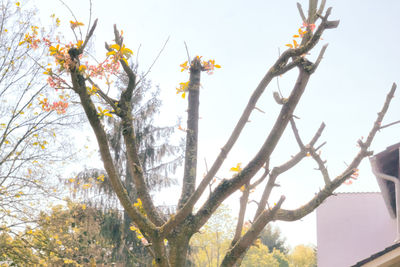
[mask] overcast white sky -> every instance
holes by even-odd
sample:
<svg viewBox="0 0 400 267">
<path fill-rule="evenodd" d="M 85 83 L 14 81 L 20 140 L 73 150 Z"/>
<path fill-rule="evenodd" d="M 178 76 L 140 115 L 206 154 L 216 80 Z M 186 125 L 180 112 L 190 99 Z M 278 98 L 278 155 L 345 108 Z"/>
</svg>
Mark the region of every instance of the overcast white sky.
<svg viewBox="0 0 400 267">
<path fill-rule="evenodd" d="M 296 8 L 296 1 L 268 1 L 210 0 L 196 1 L 186 0 L 156 1 L 121 0 L 105 1 L 93 1 L 93 17 L 100 19 L 95 35 L 97 56 L 104 57 L 104 41 L 110 42 L 113 38 L 112 24 L 116 23 L 124 32 L 126 46 L 137 52 L 140 45 L 139 62 L 141 69 L 145 72 L 169 36 L 167 47 L 149 75 L 153 82 L 160 85 L 164 104 L 160 118 L 164 124 L 175 123 L 178 116 L 185 116 L 186 103 L 175 92 L 175 86 L 188 79 L 188 75 L 180 72 L 179 64 L 187 59 L 184 43 L 186 41 L 191 56 L 200 55 L 214 60 L 223 67 L 210 76 L 202 75 L 199 171 L 199 178 L 204 171 L 203 158 L 210 165 L 229 135 L 255 87 L 278 56 L 278 49 L 284 50 L 302 23 Z M 327 126 L 320 140 L 327 141 L 321 155 L 328 160 L 328 167 L 332 177 L 341 172 L 357 151 L 356 142 L 359 137 L 367 135 L 392 83 L 400 81 L 399 62 L 400 1 L 383 1 L 328 1 L 327 6 L 333 6 L 331 19 L 341 19 L 338 29 L 326 31 L 321 42 L 309 57 L 313 61 L 324 43 L 330 43 L 318 70 L 311 78 L 306 92 L 295 113 L 299 117 L 298 128 L 306 143 L 323 121 Z M 270 84 L 257 106 L 266 113 L 255 112 L 237 145 L 230 155 L 219 176 L 232 175 L 227 170 L 238 162 L 248 162 L 265 139 L 279 109 L 278 105 L 272 100 L 272 92 L 277 90 L 276 81 Z M 283 208 L 295 208 L 307 202 L 322 185 L 322 178 L 313 169 L 316 165 L 308 158 L 305 163 L 281 178 L 279 191 L 273 195 L 276 200 L 281 193 L 287 196 Z M 291 245 L 302 243 L 316 243 L 315 215 L 310 215 L 299 223 L 281 223 L 280 227 Z M 359 179 L 352 186 L 344 186 L 338 191 L 357 192 L 379 190 L 366 159 L 361 167 Z M 66 25 L 71 18 L 65 7 L 58 1 L 36 0 L 43 22 L 54 12 Z M 298 150 L 291 133 L 287 131 L 282 142 L 277 148 L 272 158 L 272 164 L 278 165 L 289 159 Z M 373 144 L 372 149 L 377 152 L 394 143 L 400 142 L 400 125 L 381 132 Z M 89 17 L 89 1 L 75 0 L 64 0 L 80 20 L 86 24 Z M 287 96 L 292 88 L 297 69 L 279 79 L 282 93 Z M 400 120 L 400 101 L 397 93 L 385 122 Z M 303 8 L 307 10 L 307 1 L 301 1 Z"/>
</svg>

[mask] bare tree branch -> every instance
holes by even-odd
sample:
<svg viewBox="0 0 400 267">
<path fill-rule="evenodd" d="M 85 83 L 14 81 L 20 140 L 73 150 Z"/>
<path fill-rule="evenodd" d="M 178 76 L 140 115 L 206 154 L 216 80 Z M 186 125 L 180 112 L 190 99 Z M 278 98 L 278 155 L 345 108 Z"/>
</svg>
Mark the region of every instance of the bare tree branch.
<svg viewBox="0 0 400 267">
<path fill-rule="evenodd" d="M 177 212 L 172 221 L 167 222 L 161 229 L 162 232 L 169 232 L 173 226 L 180 222 L 192 211 L 195 204 L 199 199 L 210 182 L 216 174 L 241 133 L 248 120 L 250 115 L 254 109 L 258 100 L 272 79 L 277 76 L 282 74 L 283 69 L 287 71 L 296 66 L 305 63 L 303 58 L 298 56 L 305 54 L 313 48 L 320 40 L 322 34 L 327 27 L 328 18 L 330 14 L 330 10 L 328 10 L 317 30 L 310 40 L 304 45 L 296 49 L 288 49 L 280 56 L 273 66 L 272 66 L 254 91 L 247 105 L 227 142 L 214 162 L 209 171 L 200 183 L 197 188 L 182 208 Z M 307 64 L 308 71 L 316 71 L 312 64 Z M 293 57 L 298 57 L 291 63 L 287 64 L 288 60 Z"/>
<path fill-rule="evenodd" d="M 248 202 L 250 191 L 249 184 L 246 184 L 244 190 L 242 191 L 242 195 L 240 198 L 240 204 L 238 218 L 234 236 L 231 242 L 231 247 L 233 247 L 240 238 L 243 229 L 244 219 Z"/>
<path fill-rule="evenodd" d="M 239 241 L 235 243 L 232 249 L 227 252 L 220 266 L 223 267 L 233 266 L 238 258 L 247 250 L 258 236 L 261 231 L 268 223 L 274 219 L 274 217 L 279 210 L 285 199 L 283 195 L 272 209 L 264 210 L 257 220 L 253 223 L 251 227 Z"/>
<path fill-rule="evenodd" d="M 276 184 L 276 180 L 279 175 L 287 171 L 299 163 L 303 159 L 307 156 L 309 149 L 313 147 L 317 141 L 321 134 L 325 126 L 326 125 L 322 124 L 310 142 L 310 143 L 305 146 L 301 140 L 294 122 L 293 117 L 291 120 L 292 129 L 300 147 L 300 151 L 288 161 L 280 166 L 274 167 L 271 173 L 267 184 L 262 195 L 258 208 L 254 217 L 254 221 L 258 217 L 265 208 L 269 198 L 271 192 L 273 188 Z"/>
<path fill-rule="evenodd" d="M 298 103 L 311 75 L 305 69 L 309 65 L 305 64 L 299 68 L 300 70 L 299 75 L 293 90 L 286 104 L 284 104 L 274 126 L 265 142 L 257 154 L 240 173 L 232 179 L 228 180 L 225 179 L 219 184 L 210 197 L 195 215 L 196 219 L 195 228 L 199 227 L 205 223 L 209 216 L 225 198 L 238 189 L 255 175 L 272 153 L 274 149 L 281 137 L 290 119 L 297 104 Z"/>
<path fill-rule="evenodd" d="M 375 121 L 366 141 L 360 148 L 360 150 L 351 163 L 344 171 L 341 175 L 337 176 L 331 183 L 325 185 L 325 187 L 312 198 L 309 202 L 297 209 L 293 210 L 279 210 L 274 218 L 278 220 L 291 221 L 300 219 L 308 214 L 314 210 L 342 184 L 346 180 L 355 172 L 362 159 L 372 154 L 372 153 L 368 151 L 373 139 L 378 131 L 380 127 L 382 121 L 389 107 L 391 101 L 393 97 L 397 86 L 393 83 L 392 87 L 386 97 L 384 104 Z"/>
<path fill-rule="evenodd" d="M 301 4 L 297 2 L 297 7 L 301 18 L 303 22 L 307 22 L 307 20 L 304 14 Z"/>
</svg>

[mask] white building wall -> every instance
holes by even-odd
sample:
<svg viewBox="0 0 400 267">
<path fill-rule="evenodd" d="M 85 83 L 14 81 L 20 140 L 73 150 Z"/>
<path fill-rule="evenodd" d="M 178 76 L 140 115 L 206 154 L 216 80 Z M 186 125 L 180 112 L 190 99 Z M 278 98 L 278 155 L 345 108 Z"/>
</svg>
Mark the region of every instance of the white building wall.
<svg viewBox="0 0 400 267">
<path fill-rule="evenodd" d="M 318 267 L 348 267 L 380 251 L 389 246 L 393 245 L 396 237 L 396 221 L 390 217 L 380 193 L 342 193 L 328 198 L 321 206 L 317 208 L 317 241 Z"/>
</svg>

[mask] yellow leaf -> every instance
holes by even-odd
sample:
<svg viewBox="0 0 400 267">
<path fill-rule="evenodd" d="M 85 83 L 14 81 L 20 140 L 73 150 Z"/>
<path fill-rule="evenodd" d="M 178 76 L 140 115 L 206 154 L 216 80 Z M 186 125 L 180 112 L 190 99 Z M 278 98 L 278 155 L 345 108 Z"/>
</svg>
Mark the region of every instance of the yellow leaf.
<svg viewBox="0 0 400 267">
<path fill-rule="evenodd" d="M 75 28 L 80 26 L 84 26 L 85 25 L 81 22 L 75 21 L 70 21 L 70 25 L 72 29 L 76 29 Z"/>
<path fill-rule="evenodd" d="M 243 192 L 245 191 L 245 185 L 243 185 L 242 187 L 241 185 L 240 191 Z"/>
<path fill-rule="evenodd" d="M 293 48 L 293 45 L 291 44 L 286 44 L 285 46 L 292 48 Z"/>
<path fill-rule="evenodd" d="M 296 40 L 293 40 L 294 47 L 297 48 L 299 46 Z"/>
<path fill-rule="evenodd" d="M 301 36 L 297 35 L 293 35 L 293 38 L 299 38 Z"/>
<path fill-rule="evenodd" d="M 121 60 L 122 60 L 127 64 L 125 65 L 129 65 L 127 60 L 125 59 L 127 58 L 122 57 Z"/>
<path fill-rule="evenodd" d="M 42 73 L 44 74 L 49 75 L 53 74 L 52 73 L 52 69 L 50 68 L 46 68 L 46 71 Z"/>
<path fill-rule="evenodd" d="M 87 208 L 85 204 L 82 204 L 81 206 L 82 210 L 86 210 L 86 208 Z"/>
<path fill-rule="evenodd" d="M 113 49 L 113 51 L 110 51 L 106 53 L 106 56 L 114 55 L 116 53 Z"/>
<path fill-rule="evenodd" d="M 80 72 L 86 70 L 87 67 L 84 65 L 80 65 L 78 69 Z"/>
<path fill-rule="evenodd" d="M 221 66 L 217 64 L 213 66 L 216 68 L 221 68 Z"/>
<path fill-rule="evenodd" d="M 182 67 L 181 72 L 182 72 L 189 69 L 188 62 L 188 61 L 183 62 L 185 63 L 180 64 L 181 69 Z"/>
<path fill-rule="evenodd" d="M 128 48 L 123 48 L 123 53 L 128 56 L 128 55 L 132 55 L 133 53 L 133 51 Z"/>
<path fill-rule="evenodd" d="M 80 40 L 76 43 L 77 48 L 80 48 L 82 46 L 83 42 L 84 41 Z"/>
<path fill-rule="evenodd" d="M 236 167 L 232 167 L 230 170 L 230 171 L 239 172 L 242 170 L 241 165 L 243 163 L 237 163 Z"/>
<path fill-rule="evenodd" d="M 119 51 L 120 50 L 120 46 L 117 44 L 114 44 L 110 45 L 110 48 L 114 49 Z"/>
<path fill-rule="evenodd" d="M 308 30 L 303 31 L 300 27 L 298 30 L 300 36 L 303 37 L 305 33 L 306 35 L 307 31 Z"/>
</svg>

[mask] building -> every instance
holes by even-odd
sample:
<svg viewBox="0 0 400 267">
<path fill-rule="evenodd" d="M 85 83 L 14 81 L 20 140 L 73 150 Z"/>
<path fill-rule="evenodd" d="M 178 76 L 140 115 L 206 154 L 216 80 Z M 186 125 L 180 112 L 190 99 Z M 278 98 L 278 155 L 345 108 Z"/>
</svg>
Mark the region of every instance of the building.
<svg viewBox="0 0 400 267">
<path fill-rule="evenodd" d="M 373 172 L 377 179 L 381 192 L 367 193 L 348 193 L 338 194 L 327 199 L 317 210 L 317 229 L 318 267 L 346 267 L 350 266 L 359 267 L 391 267 L 400 266 L 400 220 L 396 214 L 400 214 L 400 185 L 399 174 L 400 166 L 399 161 L 400 143 L 388 148 L 370 159 Z"/>
</svg>

